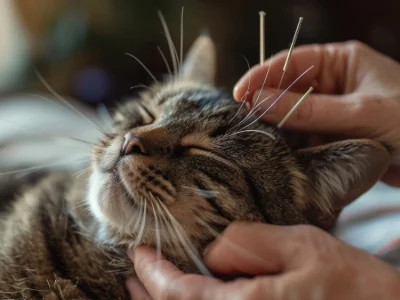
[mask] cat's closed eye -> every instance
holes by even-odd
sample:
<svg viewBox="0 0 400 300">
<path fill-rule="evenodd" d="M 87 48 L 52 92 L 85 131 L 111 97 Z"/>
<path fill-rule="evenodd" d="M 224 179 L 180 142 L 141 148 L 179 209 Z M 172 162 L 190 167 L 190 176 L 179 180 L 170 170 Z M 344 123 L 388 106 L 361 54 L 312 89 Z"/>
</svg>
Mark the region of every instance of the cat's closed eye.
<svg viewBox="0 0 400 300">
<path fill-rule="evenodd" d="M 187 149 L 196 149 L 206 151 L 210 151 L 211 146 L 211 142 L 210 140 L 206 135 L 202 134 L 192 134 L 194 135 L 189 135 L 182 138 L 180 142 L 180 146 Z"/>
<path fill-rule="evenodd" d="M 209 150 L 201 146 L 195 145 L 189 145 L 187 146 L 183 146 L 179 147 L 181 153 L 185 155 L 202 155 L 208 152 L 209 152 Z"/>
<path fill-rule="evenodd" d="M 139 127 L 147 125 L 150 125 L 154 123 L 156 119 L 155 115 L 145 105 L 139 101 L 135 101 L 131 108 L 129 111 L 119 110 L 115 113 L 114 118 L 114 130 L 118 131 L 129 130 L 133 128 Z"/>
<path fill-rule="evenodd" d="M 153 113 L 144 105 L 140 102 L 138 102 L 138 108 L 141 113 L 143 119 L 143 123 L 147 125 L 152 124 L 155 120 L 156 119 Z"/>
</svg>

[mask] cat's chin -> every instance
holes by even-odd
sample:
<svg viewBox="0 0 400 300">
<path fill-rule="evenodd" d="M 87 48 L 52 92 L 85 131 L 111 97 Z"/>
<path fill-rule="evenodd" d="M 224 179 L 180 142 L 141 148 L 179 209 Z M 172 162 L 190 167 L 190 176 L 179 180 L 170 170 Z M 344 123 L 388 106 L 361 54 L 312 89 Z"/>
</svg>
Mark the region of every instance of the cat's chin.
<svg viewBox="0 0 400 300">
<path fill-rule="evenodd" d="M 94 216 L 100 223 L 107 224 L 116 229 L 126 234 L 134 234 L 137 230 L 135 230 L 136 220 L 139 215 L 139 209 L 129 197 L 123 189 L 124 188 L 115 183 L 115 179 L 111 173 L 104 173 L 94 170 L 90 177 L 86 202 L 89 204 L 89 209 Z"/>
<path fill-rule="evenodd" d="M 90 176 L 87 196 L 86 200 L 90 211 L 99 224 L 95 239 L 104 244 L 119 245 L 132 247 L 138 244 L 155 246 L 157 245 L 157 237 L 156 232 L 159 233 L 158 240 L 161 240 L 163 252 L 173 254 L 177 250 L 169 249 L 170 244 L 180 244 L 184 240 L 199 250 L 203 248 L 205 244 L 213 238 L 211 234 L 206 234 L 197 221 L 194 214 L 189 212 L 195 211 L 196 205 L 196 201 L 191 202 L 185 206 L 169 207 L 169 212 L 162 216 L 161 214 L 156 218 L 153 211 L 157 203 L 153 206 L 150 199 L 144 200 L 146 204 L 146 210 L 138 205 L 135 201 L 127 196 L 127 192 L 118 179 L 111 173 L 105 173 L 95 169 Z M 170 221 L 168 226 L 165 225 L 165 219 L 176 220 Z M 180 256 L 179 260 L 183 260 Z"/>
</svg>

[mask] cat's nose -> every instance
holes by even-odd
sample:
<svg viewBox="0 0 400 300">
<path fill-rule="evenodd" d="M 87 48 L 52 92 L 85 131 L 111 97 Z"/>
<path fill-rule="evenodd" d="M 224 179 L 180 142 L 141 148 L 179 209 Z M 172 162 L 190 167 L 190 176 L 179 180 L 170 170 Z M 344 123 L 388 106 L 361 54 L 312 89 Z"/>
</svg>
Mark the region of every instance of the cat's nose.
<svg viewBox="0 0 400 300">
<path fill-rule="evenodd" d="M 126 134 L 125 133 L 123 146 L 121 152 L 122 155 L 137 154 L 145 154 L 147 153 L 143 143 L 139 137 L 134 134 L 130 132 Z"/>
</svg>

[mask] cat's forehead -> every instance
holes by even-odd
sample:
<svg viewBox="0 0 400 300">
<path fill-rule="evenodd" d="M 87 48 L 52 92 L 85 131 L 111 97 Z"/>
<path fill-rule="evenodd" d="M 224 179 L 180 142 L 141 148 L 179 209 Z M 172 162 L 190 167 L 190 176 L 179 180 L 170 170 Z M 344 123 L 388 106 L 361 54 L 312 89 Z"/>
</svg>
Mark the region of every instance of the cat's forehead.
<svg viewBox="0 0 400 300">
<path fill-rule="evenodd" d="M 220 90 L 208 85 L 192 83 L 190 82 L 181 82 L 183 83 L 168 84 L 161 88 L 155 93 L 151 95 L 152 98 L 147 100 L 155 105 L 162 106 L 163 109 L 172 111 L 173 110 L 177 110 L 181 111 L 184 110 L 196 112 L 200 112 L 205 111 L 210 112 L 223 109 L 228 105 L 232 104 L 232 99 L 225 93 Z"/>
<path fill-rule="evenodd" d="M 155 119 L 160 120 L 164 118 L 177 120 L 191 117 L 197 120 L 231 114 L 237 111 L 238 106 L 230 96 L 222 91 L 211 86 L 204 85 L 188 82 L 171 83 L 163 85 L 155 86 L 141 94 L 139 98 L 128 101 L 118 110 L 125 116 L 144 112 L 138 105 L 150 112 Z"/>
</svg>

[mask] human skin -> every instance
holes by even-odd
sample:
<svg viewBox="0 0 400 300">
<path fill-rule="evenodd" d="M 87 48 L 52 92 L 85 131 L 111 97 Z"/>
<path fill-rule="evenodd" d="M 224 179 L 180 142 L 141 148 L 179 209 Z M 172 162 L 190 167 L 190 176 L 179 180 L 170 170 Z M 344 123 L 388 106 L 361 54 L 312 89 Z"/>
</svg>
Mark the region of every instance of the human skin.
<svg viewBox="0 0 400 300">
<path fill-rule="evenodd" d="M 274 56 L 263 64 L 255 66 L 240 79 L 234 89 L 234 96 L 239 101 L 248 101 L 250 108 L 259 96 L 258 104 L 268 96 L 277 95 L 260 104 L 260 114 L 266 110 L 282 91 L 310 66 L 315 66 L 307 73 L 273 106 L 263 116 L 263 120 L 276 124 L 284 117 L 307 90 L 311 85 L 315 90 L 301 104 L 284 125 L 285 128 L 314 134 L 329 135 L 344 138 L 370 138 L 382 142 L 390 148 L 393 161 L 391 168 L 383 179 L 386 183 L 396 186 L 400 186 L 400 64 L 365 45 L 359 42 L 352 42 L 302 46 L 294 50 L 280 91 L 276 90 L 282 75 L 282 68 L 286 60 L 287 50 Z M 263 88 L 263 81 L 269 68 L 269 75 Z M 259 97 L 260 88 L 262 91 Z"/>
<path fill-rule="evenodd" d="M 252 280 L 243 278 L 228 282 L 196 274 L 184 274 L 171 263 L 164 259 L 158 261 L 156 251 L 150 248 L 141 247 L 129 254 L 135 264 L 135 268 L 139 279 L 131 278 L 126 283 L 132 299 L 186 299 L 190 300 L 205 299 L 265 299 L 282 300 L 291 299 L 306 300 L 321 299 L 326 300 L 335 299 L 400 299 L 400 273 L 385 263 L 371 255 L 345 244 L 319 229 L 308 225 L 288 226 L 278 226 L 255 223 L 234 223 L 228 227 L 221 237 L 211 244 L 203 259 L 207 267 L 216 274 L 243 274 L 255 276 Z"/>
<path fill-rule="evenodd" d="M 132 257 L 139 279 L 129 278 L 127 285 L 133 299 L 294 299 L 396 299 L 400 298 L 400 276 L 398 272 L 376 258 L 341 242 L 324 232 L 310 226 L 293 226 L 289 227 L 258 224 L 232 224 L 210 247 L 203 260 L 209 269 L 219 274 L 240 274 L 257 276 L 252 279 L 240 279 L 228 282 L 193 274 L 184 274 L 167 261 L 157 262 L 155 249 L 139 248 Z M 283 90 L 309 67 L 314 66 L 263 116 L 264 120 L 275 124 L 282 120 L 309 87 L 313 85 L 314 91 L 298 108 L 294 115 L 284 124 L 284 128 L 311 133 L 314 142 L 323 143 L 328 134 L 337 138 L 369 138 L 381 141 L 391 150 L 393 164 L 383 180 L 391 185 L 400 186 L 400 64 L 358 42 L 347 42 L 334 44 L 305 46 L 295 49 L 282 85 Z M 234 96 L 239 101 L 247 101 L 250 109 L 255 102 L 261 103 L 259 115 L 263 113 L 282 92 L 275 89 L 279 84 L 287 52 L 284 51 L 246 73 L 235 87 Z M 266 84 L 262 86 L 268 68 L 269 74 Z M 261 101 L 272 95 L 269 101 Z"/>
</svg>

